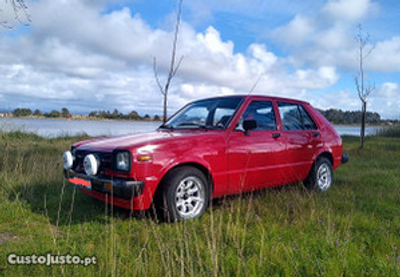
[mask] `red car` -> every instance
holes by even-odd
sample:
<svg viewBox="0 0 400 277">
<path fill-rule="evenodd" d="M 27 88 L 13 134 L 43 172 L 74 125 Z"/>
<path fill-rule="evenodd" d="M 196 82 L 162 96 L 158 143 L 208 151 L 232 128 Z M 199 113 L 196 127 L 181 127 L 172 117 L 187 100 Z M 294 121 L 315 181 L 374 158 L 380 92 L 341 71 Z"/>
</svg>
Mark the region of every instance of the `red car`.
<svg viewBox="0 0 400 277">
<path fill-rule="evenodd" d="M 176 220 L 200 217 L 205 211 L 212 198 L 270 187 L 299 182 L 303 182 L 306 187 L 318 191 L 326 191 L 333 183 L 333 171 L 341 164 L 347 162 L 348 156 L 343 154 L 341 138 L 332 126 L 319 112 L 306 102 L 282 98 L 250 95 L 218 97 L 192 102 L 181 109 L 153 133 L 94 139 L 75 143 L 63 156 L 64 171 L 66 178 L 84 193 L 101 200 L 123 208 L 138 210 L 148 209 L 152 203 L 170 220 Z"/>
</svg>

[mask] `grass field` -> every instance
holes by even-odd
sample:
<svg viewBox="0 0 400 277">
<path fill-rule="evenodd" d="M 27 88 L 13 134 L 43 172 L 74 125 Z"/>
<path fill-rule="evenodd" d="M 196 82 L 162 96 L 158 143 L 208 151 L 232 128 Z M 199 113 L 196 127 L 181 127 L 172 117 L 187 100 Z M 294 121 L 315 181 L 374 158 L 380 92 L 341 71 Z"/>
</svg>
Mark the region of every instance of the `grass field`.
<svg viewBox="0 0 400 277">
<path fill-rule="evenodd" d="M 358 138 L 344 137 L 344 149 L 350 156 L 350 162 L 336 170 L 334 185 L 328 192 L 320 194 L 308 192 L 299 184 L 214 201 L 212 206 L 200 220 L 188 221 L 170 225 L 158 223 L 150 217 L 111 207 L 84 195 L 63 180 L 61 158 L 62 153 L 73 142 L 82 138 L 70 138 L 46 139 L 17 132 L 0 134 L 0 276 L 211 276 L 400 276 L 400 138 L 367 137 L 365 150 L 358 150 Z M 54 265 L 50 267 L 42 265 L 9 265 L 6 256 L 11 253 L 22 255 L 66 254 L 97 257 L 97 265 Z"/>
</svg>

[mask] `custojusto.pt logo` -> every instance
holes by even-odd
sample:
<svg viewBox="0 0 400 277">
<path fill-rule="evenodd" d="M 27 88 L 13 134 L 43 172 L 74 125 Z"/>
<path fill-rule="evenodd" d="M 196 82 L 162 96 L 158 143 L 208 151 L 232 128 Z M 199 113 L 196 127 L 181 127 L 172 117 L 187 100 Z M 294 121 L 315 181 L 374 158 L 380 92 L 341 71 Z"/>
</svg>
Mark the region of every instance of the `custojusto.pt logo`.
<svg viewBox="0 0 400 277">
<path fill-rule="evenodd" d="M 10 265 L 44 265 L 48 266 L 57 265 L 80 265 L 84 266 L 95 265 L 97 264 L 97 256 L 92 256 L 82 257 L 78 255 L 69 255 L 71 254 L 63 255 L 54 255 L 50 253 L 43 255 L 38 255 L 34 254 L 30 255 L 21 255 L 14 253 L 10 253 L 7 257 L 7 263 Z"/>
</svg>

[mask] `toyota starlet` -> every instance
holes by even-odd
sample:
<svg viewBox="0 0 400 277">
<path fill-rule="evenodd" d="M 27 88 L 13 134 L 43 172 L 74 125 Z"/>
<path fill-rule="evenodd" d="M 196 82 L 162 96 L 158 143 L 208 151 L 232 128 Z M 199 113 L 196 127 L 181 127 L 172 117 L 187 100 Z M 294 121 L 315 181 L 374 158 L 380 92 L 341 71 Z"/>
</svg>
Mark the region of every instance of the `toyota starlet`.
<svg viewBox="0 0 400 277">
<path fill-rule="evenodd" d="M 99 138 L 74 143 L 63 155 L 63 163 L 65 176 L 69 182 L 75 185 L 84 193 L 98 199 L 126 209 L 145 210 L 154 205 L 166 219 L 173 221 L 200 217 L 205 211 L 213 198 L 271 187 L 300 182 L 310 189 L 317 191 L 325 191 L 331 187 L 335 170 L 349 159 L 343 152 L 342 140 L 330 123 L 314 108 L 308 102 L 275 97 L 247 95 L 210 98 L 187 104 L 154 132 L 113 137 Z"/>
</svg>

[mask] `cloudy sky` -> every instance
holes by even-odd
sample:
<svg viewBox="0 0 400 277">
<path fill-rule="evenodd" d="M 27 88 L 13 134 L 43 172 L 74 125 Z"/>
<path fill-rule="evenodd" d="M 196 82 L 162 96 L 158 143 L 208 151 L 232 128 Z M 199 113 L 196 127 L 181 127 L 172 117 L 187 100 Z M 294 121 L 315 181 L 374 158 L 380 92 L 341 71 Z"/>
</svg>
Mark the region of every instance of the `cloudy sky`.
<svg viewBox="0 0 400 277">
<path fill-rule="evenodd" d="M 253 93 L 290 97 L 308 101 L 318 108 L 338 108 L 346 110 L 360 109 L 360 102 L 355 90 L 354 77 L 357 73 L 357 51 L 355 39 L 358 24 L 362 23 L 364 28 L 370 35 L 370 43 L 366 47 L 375 47 L 365 61 L 366 79 L 376 87 L 368 102 L 368 109 L 379 113 L 386 118 L 400 118 L 400 2 L 396 0 L 306 0 L 300 1 L 278 0 L 184 0 L 181 29 L 179 34 L 178 55 L 184 57 L 180 68 L 171 86 L 169 104 L 171 113 L 188 101 L 211 96 L 248 92 L 259 78 Z M 161 81 L 164 81 L 170 57 L 175 16 L 176 0 L 113 0 L 48 0 L 26 1 L 31 22 L 28 27 L 15 22 L 4 0 L 0 0 L 0 22 L 7 21 L 13 28 L 0 27 L 0 110 L 24 107 L 46 111 L 66 107 L 74 113 L 87 113 L 93 110 L 116 108 L 124 113 L 135 109 L 141 114 L 161 114 L 162 99 L 154 78 L 152 66 L 153 56 L 157 59 Z M 20 20 L 26 22 L 23 13 Z"/>
</svg>

